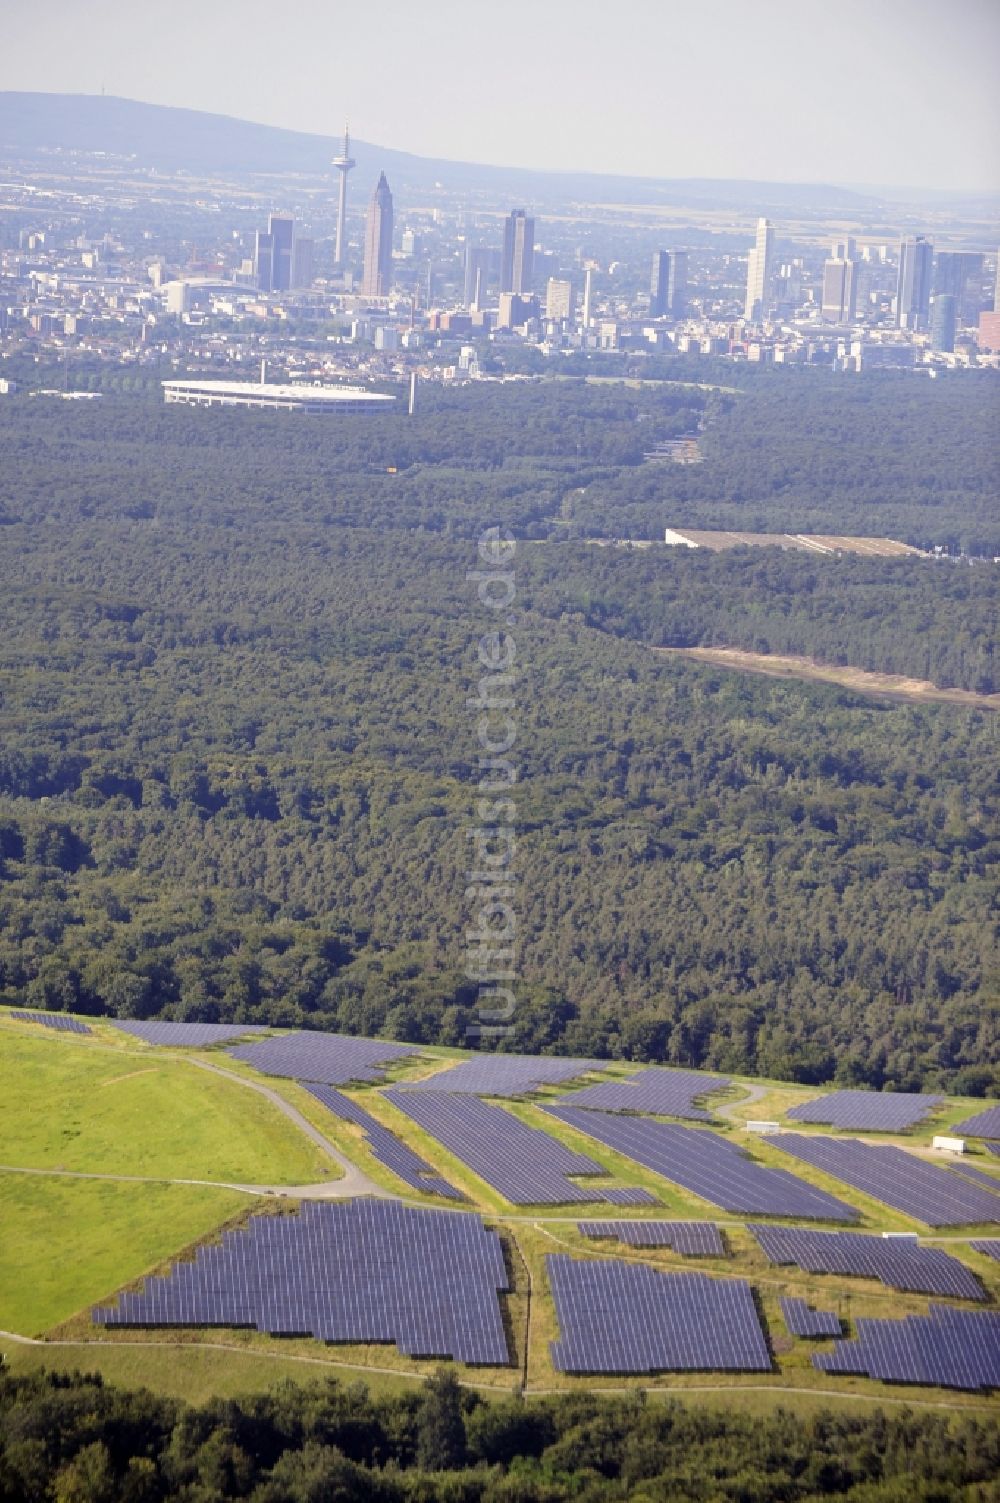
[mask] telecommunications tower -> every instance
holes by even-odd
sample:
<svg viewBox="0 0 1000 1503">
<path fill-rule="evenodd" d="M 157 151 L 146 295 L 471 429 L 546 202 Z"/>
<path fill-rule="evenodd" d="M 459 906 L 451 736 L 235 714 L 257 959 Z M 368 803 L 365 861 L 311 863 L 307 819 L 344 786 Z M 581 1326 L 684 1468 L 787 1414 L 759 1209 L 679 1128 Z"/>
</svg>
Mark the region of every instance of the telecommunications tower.
<svg viewBox="0 0 1000 1503">
<path fill-rule="evenodd" d="M 345 247 L 345 229 L 348 173 L 356 164 L 350 155 L 349 127 L 345 124 L 342 154 L 333 160 L 332 165 L 340 174 L 339 191 L 339 200 L 337 222 L 335 252 L 335 261 L 338 266 L 342 264 Z"/>
</svg>

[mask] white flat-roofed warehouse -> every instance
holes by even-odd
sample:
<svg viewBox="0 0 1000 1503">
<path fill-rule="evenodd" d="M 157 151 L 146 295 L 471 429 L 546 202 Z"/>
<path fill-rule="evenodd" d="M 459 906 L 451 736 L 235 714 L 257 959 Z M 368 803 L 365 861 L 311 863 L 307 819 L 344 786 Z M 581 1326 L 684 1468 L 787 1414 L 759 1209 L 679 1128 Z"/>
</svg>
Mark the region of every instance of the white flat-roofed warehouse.
<svg viewBox="0 0 1000 1503">
<path fill-rule="evenodd" d="M 215 407 L 236 407 L 332 414 L 385 411 L 396 401 L 395 396 L 371 392 L 360 387 L 340 386 L 316 386 L 218 380 L 169 380 L 162 383 L 165 403 Z"/>
</svg>

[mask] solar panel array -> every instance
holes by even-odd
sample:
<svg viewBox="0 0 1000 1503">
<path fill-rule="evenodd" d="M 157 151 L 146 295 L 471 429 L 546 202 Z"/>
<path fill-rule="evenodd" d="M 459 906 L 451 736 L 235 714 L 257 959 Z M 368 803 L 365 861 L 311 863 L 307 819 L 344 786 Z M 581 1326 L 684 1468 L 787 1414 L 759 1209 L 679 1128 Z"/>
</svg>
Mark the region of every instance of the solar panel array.
<svg viewBox="0 0 1000 1503">
<path fill-rule="evenodd" d="M 694 1099 L 727 1088 L 731 1083 L 728 1079 L 690 1072 L 648 1068 L 639 1071 L 623 1080 L 602 1082 L 583 1089 L 567 1099 L 573 1106 L 612 1112 L 630 1112 L 656 1114 L 703 1121 L 711 1121 L 709 1112 L 692 1104 Z"/>
<path fill-rule="evenodd" d="M 981 1239 L 970 1242 L 970 1246 L 973 1250 L 994 1260 L 1000 1262 L 1000 1239 Z"/>
<path fill-rule="evenodd" d="M 712 1256 L 723 1257 L 727 1254 L 718 1229 L 712 1222 L 681 1222 L 650 1220 L 646 1221 L 580 1221 L 577 1229 L 582 1235 L 592 1239 L 615 1239 L 630 1247 L 640 1248 L 667 1247 L 684 1256 Z"/>
<path fill-rule="evenodd" d="M 885 1093 L 857 1090 L 841 1090 L 792 1108 L 786 1114 L 788 1119 L 800 1122 L 825 1124 L 847 1130 L 903 1131 L 920 1122 L 945 1099 L 941 1096 L 910 1093 Z"/>
<path fill-rule="evenodd" d="M 609 1187 L 602 1190 L 602 1198 L 609 1203 L 620 1206 L 638 1206 L 659 1204 L 657 1198 L 652 1192 L 640 1187 Z"/>
<path fill-rule="evenodd" d="M 572 1151 L 543 1131 L 530 1127 L 507 1110 L 469 1095 L 393 1089 L 383 1093 L 391 1102 L 513 1204 L 561 1204 L 604 1200 L 603 1190 L 572 1184 L 568 1176 L 606 1175 L 607 1171 L 594 1160 Z"/>
<path fill-rule="evenodd" d="M 757 1214 L 841 1221 L 858 1220 L 858 1211 L 783 1170 L 767 1167 L 751 1159 L 742 1148 L 715 1133 L 656 1121 L 565 1106 L 545 1108 L 547 1112 L 724 1210 L 738 1214 Z"/>
<path fill-rule="evenodd" d="M 577 1260 L 562 1254 L 549 1254 L 546 1261 L 561 1337 L 549 1345 L 556 1371 L 581 1374 L 646 1374 L 663 1371 L 710 1371 L 767 1372 L 772 1366 L 749 1283 L 743 1280 L 711 1278 L 701 1273 L 666 1273 L 645 1265 L 616 1259 Z"/>
<path fill-rule="evenodd" d="M 842 1335 L 842 1324 L 836 1312 L 811 1309 L 805 1300 L 795 1298 L 783 1297 L 779 1300 L 783 1318 L 787 1328 L 792 1335 L 803 1338 L 838 1337 Z"/>
<path fill-rule="evenodd" d="M 900 1382 L 968 1390 L 1000 1386 L 1000 1312 L 994 1310 L 972 1311 L 932 1304 L 927 1316 L 908 1316 L 900 1320 L 859 1318 L 856 1323 L 857 1339 L 837 1342 L 832 1351 L 813 1354 L 813 1365 L 821 1371 L 865 1376 L 885 1382 Z"/>
<path fill-rule="evenodd" d="M 167 1045 L 187 1047 L 203 1047 L 226 1043 L 240 1039 L 251 1034 L 268 1032 L 266 1026 L 235 1023 L 225 1024 L 176 1022 L 157 1020 L 145 1021 L 110 1019 L 114 1027 L 152 1045 Z"/>
<path fill-rule="evenodd" d="M 361 1107 L 332 1087 L 317 1083 L 301 1082 L 305 1089 L 338 1117 L 361 1128 L 375 1157 L 408 1185 L 426 1193 L 433 1193 L 453 1200 L 464 1201 L 467 1197 L 450 1184 L 393 1133 Z"/>
<path fill-rule="evenodd" d="M 1000 1139 L 1000 1106 L 994 1106 L 976 1114 L 955 1126 L 951 1131 L 956 1134 L 963 1133 L 967 1136 Z"/>
<path fill-rule="evenodd" d="M 966 1181 L 950 1171 L 891 1145 L 870 1145 L 851 1139 L 836 1139 L 823 1135 L 776 1134 L 768 1140 L 773 1146 L 840 1179 L 880 1201 L 933 1227 L 1000 1221 L 1000 1195 Z"/>
<path fill-rule="evenodd" d="M 92 1030 L 89 1026 L 67 1015 L 23 1010 L 12 1010 L 8 1016 L 18 1021 L 34 1023 L 51 1029 L 78 1034 L 91 1034 Z"/>
<path fill-rule="evenodd" d="M 963 1178 L 975 1183 L 983 1185 L 1000 1195 L 1000 1179 L 960 1160 L 952 1162 L 949 1166 L 953 1172 Z"/>
<path fill-rule="evenodd" d="M 407 1088 L 445 1092 L 452 1092 L 501 1097 L 511 1097 L 532 1092 L 545 1085 L 561 1084 L 584 1074 L 605 1069 L 608 1062 L 584 1059 L 495 1054 L 477 1056 L 413 1084 Z"/>
<path fill-rule="evenodd" d="M 392 1201 L 358 1200 L 333 1203 L 306 1202 L 299 1216 L 254 1216 L 245 1229 L 225 1232 L 221 1243 L 199 1248 L 194 1261 L 176 1264 L 168 1276 L 147 1279 L 143 1293 L 122 1293 L 116 1308 L 93 1310 L 94 1322 L 108 1326 L 247 1326 L 272 1335 L 310 1335 L 327 1342 L 393 1343 L 409 1357 L 450 1357 L 473 1364 L 508 1364 L 509 1354 L 498 1293 L 509 1289 L 500 1239 L 476 1215 L 408 1208 Z"/>
<path fill-rule="evenodd" d="M 979 1280 L 965 1265 L 941 1249 L 921 1246 L 908 1240 L 851 1232 L 820 1232 L 812 1229 L 749 1225 L 749 1229 L 772 1264 L 780 1265 L 794 1264 L 811 1273 L 852 1275 L 877 1279 L 887 1287 L 901 1291 L 932 1294 L 981 1301 L 986 1297 Z"/>
<path fill-rule="evenodd" d="M 996 1156 L 1000 1156 L 1000 1142 L 992 1141 L 986 1141 L 982 1144 L 986 1151 Z"/>
<path fill-rule="evenodd" d="M 353 1082 L 375 1082 L 384 1080 L 384 1065 L 397 1059 L 419 1053 L 415 1046 L 327 1033 L 303 1031 L 235 1047 L 227 1051 L 232 1057 L 248 1063 L 267 1075 L 341 1085 Z"/>
</svg>

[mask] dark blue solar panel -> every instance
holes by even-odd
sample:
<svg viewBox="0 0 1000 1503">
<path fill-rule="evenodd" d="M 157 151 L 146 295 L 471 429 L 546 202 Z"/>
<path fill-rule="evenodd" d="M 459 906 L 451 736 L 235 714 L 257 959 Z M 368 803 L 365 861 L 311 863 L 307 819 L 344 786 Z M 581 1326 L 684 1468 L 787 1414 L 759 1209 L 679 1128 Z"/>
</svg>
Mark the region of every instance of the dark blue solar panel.
<svg viewBox="0 0 1000 1503">
<path fill-rule="evenodd" d="M 509 1111 L 470 1095 L 394 1089 L 384 1092 L 384 1096 L 513 1204 L 569 1204 L 604 1200 L 601 1188 L 573 1184 L 569 1176 L 594 1176 L 608 1173 L 600 1163 L 570 1150 L 543 1131 L 528 1126 Z"/>
<path fill-rule="evenodd" d="M 177 1022 L 158 1020 L 145 1021 L 108 1019 L 112 1026 L 150 1044 L 186 1047 L 205 1047 L 226 1043 L 249 1035 L 268 1032 L 265 1026 L 235 1023 L 223 1024 Z"/>
<path fill-rule="evenodd" d="M 954 1257 L 938 1248 L 922 1246 L 914 1241 L 853 1232 L 820 1232 L 812 1229 L 751 1225 L 748 1228 L 772 1263 L 779 1265 L 793 1264 L 808 1272 L 842 1274 L 879 1279 L 885 1286 L 898 1290 L 982 1301 L 987 1296 L 975 1274 Z"/>
<path fill-rule="evenodd" d="M 1000 1262 L 1000 1239 L 979 1239 L 970 1242 L 971 1248 L 977 1252 Z"/>
<path fill-rule="evenodd" d="M 648 1067 L 622 1081 L 606 1081 L 583 1089 L 566 1098 L 566 1104 L 611 1112 L 631 1112 L 678 1117 L 690 1120 L 711 1121 L 709 1112 L 693 1104 L 696 1099 L 724 1089 L 732 1083 L 728 1079 L 697 1073 Z"/>
<path fill-rule="evenodd" d="M 805 1338 L 838 1337 L 843 1333 L 840 1319 L 835 1312 L 814 1310 L 802 1299 L 781 1297 L 779 1301 L 782 1314 L 789 1332 L 794 1336 Z"/>
<path fill-rule="evenodd" d="M 837 1342 L 832 1351 L 813 1354 L 813 1365 L 821 1371 L 868 1376 L 877 1380 L 970 1390 L 1000 1387 L 1000 1312 L 992 1310 L 972 1311 L 932 1304 L 927 1316 L 908 1316 L 900 1320 L 859 1318 L 856 1323 L 857 1339 Z"/>
<path fill-rule="evenodd" d="M 1000 1106 L 992 1106 L 978 1113 L 958 1124 L 949 1131 L 955 1134 L 963 1134 L 967 1136 L 1000 1139 Z"/>
<path fill-rule="evenodd" d="M 228 1052 L 232 1057 L 248 1063 L 267 1075 L 340 1085 L 356 1082 L 371 1082 L 384 1080 L 384 1071 L 381 1067 L 389 1062 L 420 1052 L 414 1046 L 319 1032 L 298 1032 L 232 1048 Z"/>
<path fill-rule="evenodd" d="M 1000 1196 L 965 1180 L 949 1170 L 892 1145 L 871 1145 L 848 1139 L 837 1139 L 822 1135 L 777 1134 L 768 1139 L 773 1146 L 840 1179 L 876 1199 L 931 1226 L 965 1225 L 1000 1220 Z"/>
<path fill-rule="evenodd" d="M 393 1133 L 357 1104 L 332 1087 L 317 1083 L 301 1082 L 305 1089 L 338 1117 L 361 1128 L 375 1157 L 394 1172 L 405 1183 L 422 1192 L 437 1194 L 453 1200 L 464 1201 L 466 1197 L 446 1181 Z"/>
<path fill-rule="evenodd" d="M 168 1276 L 147 1279 L 142 1293 L 122 1293 L 116 1307 L 94 1309 L 93 1321 L 106 1326 L 248 1326 L 273 1335 L 310 1335 L 327 1342 L 393 1342 L 410 1357 L 449 1357 L 471 1364 L 508 1364 L 509 1354 L 498 1293 L 509 1289 L 500 1239 L 472 1214 L 409 1208 L 392 1201 L 360 1200 L 331 1203 L 306 1202 L 298 1216 L 253 1216 L 246 1228 L 224 1233 L 220 1244 L 199 1248 L 193 1262 L 177 1264 Z"/>
<path fill-rule="evenodd" d="M 906 1093 L 884 1093 L 856 1090 L 841 1090 L 792 1108 L 785 1114 L 789 1119 L 801 1122 L 825 1124 L 846 1130 L 903 1131 L 920 1122 L 945 1099 L 941 1096 Z"/>
<path fill-rule="evenodd" d="M 741 1147 L 710 1131 L 690 1128 L 643 1118 L 563 1106 L 545 1108 L 547 1112 L 722 1209 L 739 1214 L 758 1214 L 844 1221 L 858 1220 L 859 1212 L 783 1170 L 767 1167 L 751 1159 Z"/>
<path fill-rule="evenodd" d="M 984 1185 L 995 1193 L 1000 1194 L 1000 1178 L 980 1170 L 962 1160 L 950 1162 L 949 1167 L 952 1172 L 973 1183 Z"/>
<path fill-rule="evenodd" d="M 570 1373 L 646 1374 L 664 1371 L 710 1371 L 765 1372 L 771 1369 L 770 1357 L 749 1284 L 743 1280 L 711 1278 L 701 1273 L 665 1273 L 645 1265 L 614 1259 L 577 1260 L 562 1254 L 550 1254 L 545 1258 L 561 1337 L 549 1344 L 555 1370 Z"/>
<path fill-rule="evenodd" d="M 69 1015 L 20 1010 L 12 1010 L 8 1016 L 18 1021 L 34 1023 L 54 1030 L 79 1034 L 91 1034 L 93 1029 Z"/>
<path fill-rule="evenodd" d="M 686 1256 L 707 1256 L 726 1257 L 725 1248 L 718 1229 L 712 1222 L 679 1222 L 655 1220 L 641 1221 L 606 1221 L 582 1221 L 578 1223 L 578 1231 L 587 1238 L 617 1240 L 628 1246 L 639 1248 L 666 1247 Z"/>
<path fill-rule="evenodd" d="M 561 1084 L 587 1073 L 606 1069 L 607 1061 L 555 1057 L 494 1054 L 474 1057 L 411 1085 L 406 1088 L 439 1092 L 453 1092 L 500 1097 L 511 1097 L 533 1092 L 545 1085 Z"/>
<path fill-rule="evenodd" d="M 990 1141 L 984 1141 L 983 1146 L 987 1152 L 995 1156 L 1000 1156 L 1000 1142 Z"/>
</svg>

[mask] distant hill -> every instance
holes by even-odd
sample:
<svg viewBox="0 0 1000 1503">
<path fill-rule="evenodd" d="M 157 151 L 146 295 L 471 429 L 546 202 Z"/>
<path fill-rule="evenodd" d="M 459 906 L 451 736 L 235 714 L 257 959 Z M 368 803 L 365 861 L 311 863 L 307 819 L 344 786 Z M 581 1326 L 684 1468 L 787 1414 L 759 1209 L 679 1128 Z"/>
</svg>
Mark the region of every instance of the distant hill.
<svg viewBox="0 0 1000 1503">
<path fill-rule="evenodd" d="M 0 91 L 0 155 L 31 156 L 38 152 L 73 151 L 133 158 L 142 167 L 202 174 L 328 175 L 330 159 L 339 152 L 339 138 L 288 130 L 216 114 L 149 104 L 117 97 Z M 657 179 L 598 174 L 536 171 L 528 168 L 475 164 L 427 158 L 354 139 L 350 147 L 358 165 L 353 182 L 363 183 L 385 170 L 395 189 L 427 189 L 439 182 L 448 187 L 511 192 L 527 199 L 556 198 L 626 203 L 667 202 L 759 212 L 780 208 L 808 211 L 870 207 L 874 201 L 862 193 L 834 186 L 702 179 Z"/>
</svg>

